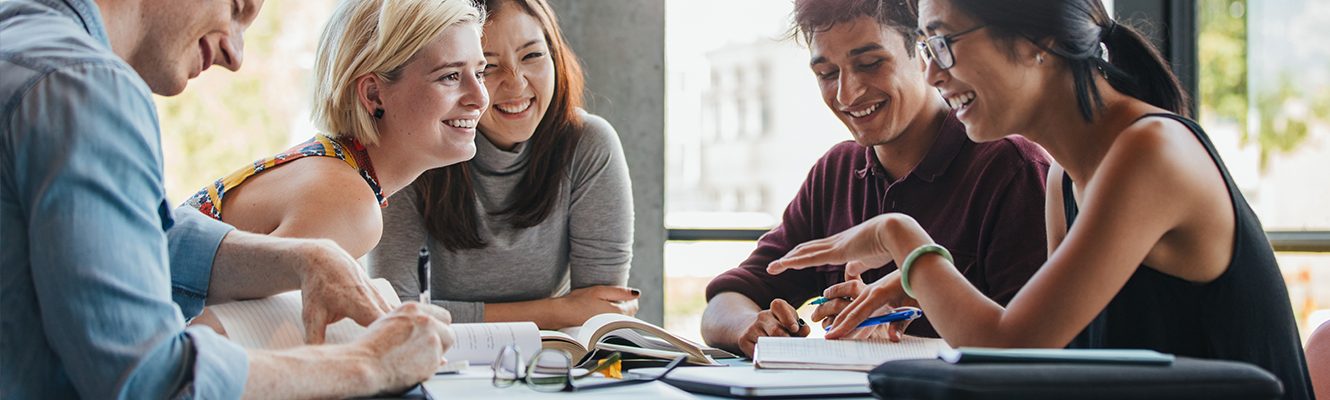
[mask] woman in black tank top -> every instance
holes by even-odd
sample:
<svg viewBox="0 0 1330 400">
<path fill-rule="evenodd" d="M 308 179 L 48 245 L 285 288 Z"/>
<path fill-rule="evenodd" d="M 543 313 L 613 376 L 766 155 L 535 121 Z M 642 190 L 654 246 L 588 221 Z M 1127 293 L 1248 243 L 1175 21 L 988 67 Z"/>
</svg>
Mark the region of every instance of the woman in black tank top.
<svg viewBox="0 0 1330 400">
<path fill-rule="evenodd" d="M 951 346 L 1140 348 L 1193 357 L 1243 361 L 1262 367 L 1283 380 L 1286 400 L 1313 398 L 1301 344 L 1284 281 L 1260 223 L 1237 188 L 1203 130 L 1192 121 L 1176 114 L 1188 110 L 1186 96 L 1157 51 L 1135 30 L 1112 22 L 1099 0 L 1026 0 L 1018 6 L 987 0 L 919 0 L 921 51 L 927 64 L 927 79 L 954 109 L 973 140 L 983 142 L 1017 133 L 1043 146 L 1056 161 L 1048 181 L 1047 217 L 1050 258 L 1004 309 L 971 286 L 914 220 L 904 214 L 885 214 L 835 236 L 803 244 L 767 268 L 771 272 L 848 262 L 846 274 L 857 274 L 894 260 L 901 269 L 867 287 L 837 318 L 827 338 L 849 336 L 859 322 L 897 306 L 919 306 Z M 898 338 L 901 325 L 890 333 Z"/>
</svg>

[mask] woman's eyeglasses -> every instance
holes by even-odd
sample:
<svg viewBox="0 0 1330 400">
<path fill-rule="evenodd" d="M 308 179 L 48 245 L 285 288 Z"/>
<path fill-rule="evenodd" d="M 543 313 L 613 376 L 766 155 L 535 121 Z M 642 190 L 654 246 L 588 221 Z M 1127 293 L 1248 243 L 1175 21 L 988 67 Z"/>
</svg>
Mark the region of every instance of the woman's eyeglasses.
<svg viewBox="0 0 1330 400">
<path fill-rule="evenodd" d="M 574 375 L 573 361 L 567 352 L 554 349 L 541 349 L 527 364 L 516 346 L 508 345 L 502 349 L 491 367 L 494 373 L 491 383 L 496 387 L 509 387 L 520 381 L 535 390 L 545 392 L 572 392 L 600 388 L 605 388 L 643 383 L 659 380 L 687 359 L 687 356 L 680 356 L 671 361 L 660 375 L 650 378 L 627 379 L 604 383 L 586 384 L 577 384 L 579 379 L 587 377 L 620 361 L 621 356 L 620 352 L 614 352 L 598 366 L 580 375 Z"/>
<path fill-rule="evenodd" d="M 924 41 L 917 42 L 920 52 L 931 62 L 935 62 L 940 69 L 948 69 L 955 65 L 955 59 L 951 48 L 951 44 L 955 43 L 960 36 L 987 26 L 985 25 L 980 25 L 949 35 L 939 35 L 927 37 Z"/>
</svg>

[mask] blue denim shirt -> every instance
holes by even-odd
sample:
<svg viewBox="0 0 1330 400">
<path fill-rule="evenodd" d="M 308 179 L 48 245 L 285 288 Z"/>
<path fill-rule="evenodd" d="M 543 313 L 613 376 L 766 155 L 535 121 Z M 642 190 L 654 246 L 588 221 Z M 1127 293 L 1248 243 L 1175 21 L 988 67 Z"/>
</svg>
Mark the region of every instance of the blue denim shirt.
<svg viewBox="0 0 1330 400">
<path fill-rule="evenodd" d="M 186 316 L 195 316 L 203 306 L 213 258 L 222 239 L 231 227 L 184 208 L 173 214 L 165 199 L 159 127 L 150 90 L 133 69 L 112 53 L 99 10 L 91 0 L 11 0 L 0 2 L 0 399 L 106 398 L 137 399 L 240 397 L 248 374 L 248 359 L 243 349 L 206 328 L 185 328 Z"/>
</svg>

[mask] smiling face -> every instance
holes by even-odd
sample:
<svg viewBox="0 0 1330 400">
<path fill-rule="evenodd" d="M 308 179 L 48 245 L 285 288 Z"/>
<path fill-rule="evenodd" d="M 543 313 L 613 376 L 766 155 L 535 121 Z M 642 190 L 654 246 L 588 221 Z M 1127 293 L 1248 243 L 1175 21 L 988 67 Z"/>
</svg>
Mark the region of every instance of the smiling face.
<svg viewBox="0 0 1330 400">
<path fill-rule="evenodd" d="M 1048 67 L 1057 62 L 1053 56 L 1044 54 L 1044 64 L 1039 64 L 1035 56 L 1041 51 L 1027 40 L 1017 39 L 1009 45 L 994 38 L 991 34 L 993 28 L 989 27 L 965 34 L 950 45 L 956 63 L 950 68 L 942 71 L 934 62 L 927 65 L 927 82 L 937 88 L 949 105 L 956 109 L 958 119 L 966 125 L 968 135 L 977 142 L 992 141 L 1013 134 L 1027 132 L 1029 124 L 1040 116 L 1039 93 L 1045 93 Z M 929 36 L 954 34 L 978 26 L 983 23 L 955 9 L 947 0 L 921 0 L 919 7 L 920 28 Z"/>
<path fill-rule="evenodd" d="M 485 78 L 492 104 L 480 119 L 481 133 L 500 149 L 510 149 L 517 144 L 530 139 L 547 110 L 554 94 L 555 72 L 553 60 L 541 26 L 537 19 L 526 13 L 517 4 L 510 4 L 489 17 L 484 29 L 483 46 L 486 61 Z"/>
<path fill-rule="evenodd" d="M 475 127 L 489 101 L 483 82 L 482 73 L 485 61 L 481 52 L 479 26 L 474 23 L 460 23 L 449 27 L 419 50 L 403 68 L 399 79 L 378 89 L 385 115 L 377 121 L 380 134 L 380 147 L 402 150 L 407 154 L 429 156 L 423 160 L 427 169 L 453 164 L 470 159 L 475 153 Z"/>
<path fill-rule="evenodd" d="M 866 15 L 856 19 L 835 24 L 831 29 L 814 33 L 810 42 L 811 61 L 809 66 L 815 74 L 825 103 L 852 132 L 857 143 L 863 146 L 875 146 L 891 142 L 900 136 L 917 119 L 935 117 L 925 111 L 927 103 L 936 99 L 923 78 L 920 58 L 910 58 L 905 48 L 903 39 L 897 31 L 883 26 Z"/>
<path fill-rule="evenodd" d="M 143 39 L 127 54 L 122 54 L 127 62 L 137 71 L 154 93 L 165 96 L 176 95 L 183 91 L 188 81 L 213 65 L 218 65 L 233 71 L 240 69 L 243 57 L 243 31 L 254 21 L 264 0 L 198 0 L 181 2 L 176 0 L 148 0 L 142 6 Z"/>
</svg>

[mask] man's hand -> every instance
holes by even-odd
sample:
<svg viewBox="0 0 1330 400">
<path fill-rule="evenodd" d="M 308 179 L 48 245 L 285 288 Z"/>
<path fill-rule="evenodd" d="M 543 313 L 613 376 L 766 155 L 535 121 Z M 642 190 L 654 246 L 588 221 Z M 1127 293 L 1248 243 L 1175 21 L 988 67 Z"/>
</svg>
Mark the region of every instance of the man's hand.
<svg viewBox="0 0 1330 400">
<path fill-rule="evenodd" d="M 749 358 L 753 357 L 755 346 L 759 337 L 805 337 L 809 335 L 810 329 L 804 321 L 798 317 L 796 309 L 783 299 L 776 299 L 771 302 L 769 309 L 759 312 L 743 334 L 738 338 L 738 345 L 741 351 Z"/>
<path fill-rule="evenodd" d="M 640 290 L 631 288 L 603 285 L 597 285 L 574 290 L 563 296 L 550 299 L 550 311 L 563 314 L 561 326 L 580 326 L 593 316 L 606 313 L 615 313 L 630 316 L 635 315 L 638 310 L 638 304 L 637 300 L 641 294 Z"/>
<path fill-rule="evenodd" d="M 378 393 L 399 393 L 433 376 L 436 369 L 446 361 L 443 356 L 455 341 L 454 333 L 450 326 L 451 318 L 447 310 L 433 305 L 411 302 L 403 305 L 370 325 L 368 333 L 351 345 L 365 350 L 378 367 L 373 375 L 379 378 L 375 385 Z"/>
<path fill-rule="evenodd" d="M 326 326 L 345 318 L 350 318 L 362 326 L 368 326 L 390 310 L 388 303 L 372 286 L 366 273 L 359 263 L 335 243 L 328 240 L 313 240 L 299 249 L 304 262 L 297 269 L 300 274 L 303 305 L 302 315 L 305 328 L 306 344 L 322 344 L 325 339 Z"/>
</svg>

